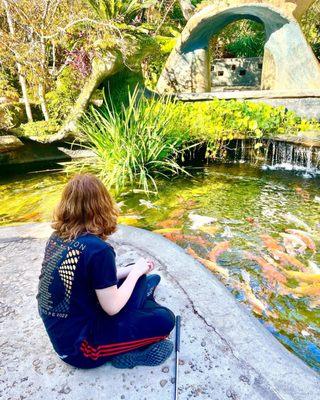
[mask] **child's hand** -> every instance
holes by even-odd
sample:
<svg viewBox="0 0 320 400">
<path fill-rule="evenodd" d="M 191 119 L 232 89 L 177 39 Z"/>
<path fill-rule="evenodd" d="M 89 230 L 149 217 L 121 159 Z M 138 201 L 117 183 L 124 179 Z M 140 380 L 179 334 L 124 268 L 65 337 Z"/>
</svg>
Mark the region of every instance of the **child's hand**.
<svg viewBox="0 0 320 400">
<path fill-rule="evenodd" d="M 148 273 L 149 273 L 154 269 L 155 265 L 154 261 L 151 259 L 147 259 L 147 261 L 149 268 Z"/>
<path fill-rule="evenodd" d="M 150 266 L 149 268 L 149 263 L 147 260 L 147 259 L 141 257 L 141 258 L 138 259 L 132 267 L 132 271 L 136 273 L 140 276 L 149 272 Z"/>
<path fill-rule="evenodd" d="M 151 259 L 147 259 L 140 257 L 137 261 L 132 267 L 132 270 L 138 274 L 140 276 L 144 274 L 150 273 L 154 268 L 154 261 Z"/>
</svg>

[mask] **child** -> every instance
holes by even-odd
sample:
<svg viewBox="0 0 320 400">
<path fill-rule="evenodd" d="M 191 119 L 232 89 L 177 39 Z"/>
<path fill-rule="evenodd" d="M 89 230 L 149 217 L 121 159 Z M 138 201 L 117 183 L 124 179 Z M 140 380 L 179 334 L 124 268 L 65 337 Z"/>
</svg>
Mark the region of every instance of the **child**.
<svg viewBox="0 0 320 400">
<path fill-rule="evenodd" d="M 67 183 L 60 202 L 55 212 L 52 226 L 54 231 L 47 243 L 40 277 L 37 297 L 39 312 L 53 346 L 61 359 L 67 363 L 80 368 L 95 368 L 111 360 L 112 365 L 119 368 L 131 368 L 137 365 L 159 365 L 169 357 L 173 349 L 172 342 L 165 339 L 174 327 L 174 316 L 171 311 L 155 302 L 153 293 L 160 280 L 160 275 L 147 275 L 154 267 L 154 262 L 150 259 L 139 258 L 133 265 L 116 269 L 115 259 L 116 255 L 112 246 L 104 240 L 115 231 L 118 213 L 115 203 L 101 181 L 91 174 L 79 174 Z"/>
</svg>

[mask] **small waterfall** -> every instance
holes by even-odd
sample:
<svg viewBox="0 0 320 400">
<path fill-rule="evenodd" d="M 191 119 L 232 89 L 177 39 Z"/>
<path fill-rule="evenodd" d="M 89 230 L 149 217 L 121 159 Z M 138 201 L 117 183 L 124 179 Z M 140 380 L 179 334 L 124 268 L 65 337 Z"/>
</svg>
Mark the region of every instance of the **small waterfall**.
<svg viewBox="0 0 320 400">
<path fill-rule="evenodd" d="M 265 162 L 262 167 L 264 169 L 268 169 L 275 170 L 279 169 L 302 172 L 304 177 L 313 177 L 320 174 L 320 148 L 316 147 L 308 147 L 297 144 L 279 141 L 270 141 L 268 142 L 265 154 Z M 270 153 L 270 145 L 272 149 Z"/>
<path fill-rule="evenodd" d="M 233 141 L 233 143 L 229 143 L 228 149 L 229 160 L 240 163 L 248 162 L 262 165 L 262 169 L 296 171 L 300 173 L 306 178 L 320 175 L 320 147 L 312 147 L 304 146 L 298 143 L 289 142 L 269 139 L 270 140 L 243 139 L 243 140 L 238 139 Z"/>
</svg>

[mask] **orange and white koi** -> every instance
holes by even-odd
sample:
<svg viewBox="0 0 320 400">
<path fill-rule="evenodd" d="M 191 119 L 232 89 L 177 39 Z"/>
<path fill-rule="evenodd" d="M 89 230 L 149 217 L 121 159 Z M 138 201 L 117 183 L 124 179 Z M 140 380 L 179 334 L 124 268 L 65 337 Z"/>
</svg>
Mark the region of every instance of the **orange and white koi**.
<svg viewBox="0 0 320 400">
<path fill-rule="evenodd" d="M 223 277 L 227 279 L 229 278 L 229 271 L 224 268 L 218 265 L 210 260 L 205 259 L 199 256 L 194 250 L 189 247 L 187 250 L 188 254 L 195 258 L 196 259 L 210 270 L 217 273 Z"/>
<path fill-rule="evenodd" d="M 307 246 L 303 240 L 299 237 L 295 235 L 286 233 L 280 233 L 280 236 L 282 236 L 284 244 L 285 247 L 287 252 L 291 255 L 296 255 L 296 252 L 301 253 L 299 254 L 304 253 L 307 247 Z"/>
<path fill-rule="evenodd" d="M 315 243 L 312 238 L 310 234 L 310 233 L 301 230 L 293 229 L 286 229 L 286 232 L 298 236 L 306 245 L 309 249 L 315 252 L 316 251 L 316 247 Z"/>
<path fill-rule="evenodd" d="M 283 218 L 287 220 L 287 221 L 292 223 L 298 227 L 302 228 L 307 231 L 310 231 L 310 227 L 303 221 L 298 218 L 292 214 L 290 213 L 288 213 L 283 215 Z"/>
<path fill-rule="evenodd" d="M 278 260 L 279 260 L 282 265 L 289 265 L 293 266 L 297 268 L 303 272 L 307 272 L 307 269 L 303 263 L 302 263 L 293 256 L 283 252 L 276 250 L 274 251 L 273 252 L 273 256 Z"/>
</svg>

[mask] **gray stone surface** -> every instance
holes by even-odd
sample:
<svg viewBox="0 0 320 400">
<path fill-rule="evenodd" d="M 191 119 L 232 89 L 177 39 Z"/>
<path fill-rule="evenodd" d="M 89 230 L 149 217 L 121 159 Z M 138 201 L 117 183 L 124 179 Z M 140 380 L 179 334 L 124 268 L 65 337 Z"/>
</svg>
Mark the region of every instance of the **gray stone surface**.
<svg viewBox="0 0 320 400">
<path fill-rule="evenodd" d="M 266 37 L 261 82 L 261 89 L 285 90 L 289 89 L 298 91 L 302 89 L 320 89 L 320 66 L 305 38 L 297 21 L 293 15 L 295 6 L 287 7 L 286 1 L 278 1 L 258 2 L 243 0 L 231 0 L 227 2 L 215 2 L 203 8 L 189 19 L 167 61 L 157 84 L 157 92 L 162 93 L 200 93 L 210 91 L 211 83 L 210 71 L 209 42 L 212 37 L 220 33 L 223 28 L 235 21 L 245 19 L 261 22 L 265 26 Z M 303 2 L 298 2 L 300 7 Z"/>
<path fill-rule="evenodd" d="M 214 59 L 214 60 L 211 66 L 211 79 L 212 91 L 216 87 L 227 86 L 225 87 L 244 86 L 251 86 L 259 88 L 261 79 L 262 65 L 263 57 L 253 57 L 249 58 L 228 58 Z"/>
<path fill-rule="evenodd" d="M 282 106 L 286 107 L 289 110 L 294 112 L 301 117 L 310 119 L 313 118 L 320 120 L 320 90 L 295 92 L 289 91 L 254 90 L 236 90 L 220 91 L 216 90 L 211 92 L 203 93 L 185 93 L 176 95 L 177 98 L 184 101 L 207 101 L 215 98 L 229 100 L 229 99 L 246 100 L 265 103 L 275 107 Z"/>
<path fill-rule="evenodd" d="M 178 246 L 158 235 L 144 230 L 120 225 L 118 230 L 109 240 L 116 250 L 118 266 L 132 261 L 141 255 L 154 257 L 162 281 L 156 295 L 158 301 L 168 305 L 174 312 L 182 314 L 182 336 L 180 374 L 180 400 L 195 398 L 218 400 L 222 399 L 247 400 L 314 400 L 320 398 L 320 381 L 318 375 L 278 343 L 233 297 L 215 277 L 189 256 Z M 170 358 L 165 364 L 157 368 L 137 367 L 132 370 L 118 370 L 106 365 L 94 370 L 78 370 L 65 364 L 54 354 L 37 313 L 35 294 L 45 243 L 50 231 L 48 224 L 31 224 L 15 227 L 0 228 L 0 291 L 1 295 L 0 316 L 0 397 L 6 400 L 29 399 L 75 399 L 79 400 L 102 399 L 158 400 L 173 399 L 174 357 Z"/>
<path fill-rule="evenodd" d="M 15 150 L 23 146 L 23 143 L 16 137 L 12 135 L 2 135 L 4 136 L 0 136 L 0 153 L 5 153 L 9 151 Z"/>
</svg>

